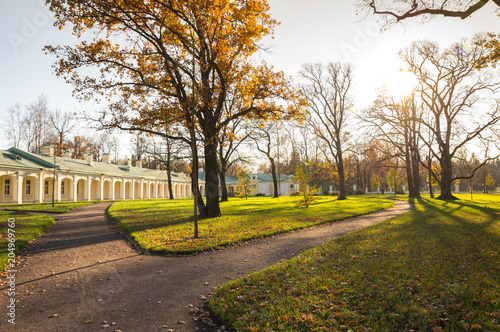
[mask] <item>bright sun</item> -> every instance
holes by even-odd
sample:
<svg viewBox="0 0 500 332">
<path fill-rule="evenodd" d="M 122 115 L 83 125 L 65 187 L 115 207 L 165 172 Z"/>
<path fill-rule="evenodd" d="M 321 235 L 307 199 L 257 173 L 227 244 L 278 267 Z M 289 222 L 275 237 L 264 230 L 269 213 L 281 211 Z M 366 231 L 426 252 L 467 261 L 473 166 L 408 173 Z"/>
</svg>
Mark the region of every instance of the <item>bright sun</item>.
<svg viewBox="0 0 500 332">
<path fill-rule="evenodd" d="M 396 100 L 401 99 L 411 94 L 418 84 L 418 79 L 416 75 L 412 73 L 408 72 L 400 71 L 396 71 L 387 75 L 385 82 L 385 86 L 387 87 L 388 91 L 392 97 Z"/>
</svg>

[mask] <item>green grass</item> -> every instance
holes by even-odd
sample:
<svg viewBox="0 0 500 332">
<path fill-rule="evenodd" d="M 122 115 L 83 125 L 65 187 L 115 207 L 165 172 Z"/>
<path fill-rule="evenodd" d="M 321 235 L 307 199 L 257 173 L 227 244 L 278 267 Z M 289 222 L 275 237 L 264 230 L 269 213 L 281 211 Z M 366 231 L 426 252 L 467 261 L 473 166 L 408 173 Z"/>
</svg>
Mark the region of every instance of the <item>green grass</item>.
<svg viewBox="0 0 500 332">
<path fill-rule="evenodd" d="M 335 197 L 321 197 L 321 198 L 308 208 L 296 207 L 296 197 L 282 197 L 278 198 L 260 197 L 253 197 L 247 200 L 235 198 L 221 204 L 222 217 L 198 221 L 200 238 L 194 240 L 193 211 L 193 199 L 125 201 L 116 202 L 109 208 L 109 214 L 121 228 L 131 235 L 141 248 L 158 253 L 191 253 L 226 246 L 251 239 L 260 238 L 337 220 L 381 210 L 393 206 L 392 201 L 375 198 L 361 197 L 351 197 L 345 201 L 337 201 Z"/>
<path fill-rule="evenodd" d="M 51 203 L 39 203 L 27 204 L 13 205 L 5 206 L 5 210 L 12 211 L 18 211 L 50 213 L 66 213 L 71 211 L 76 208 L 97 203 L 101 201 L 84 201 L 79 202 L 57 202 L 53 208 Z"/>
<path fill-rule="evenodd" d="M 12 257 L 12 253 L 15 254 L 15 261 L 17 261 L 20 250 L 27 245 L 29 241 L 41 234 L 46 228 L 53 224 L 54 219 L 48 216 L 28 214 L 17 214 L 16 212 L 0 211 L 0 271 L 4 271 L 7 263 L 14 263 L 14 261 L 8 259 Z M 9 228 L 11 228 L 11 238 L 15 238 L 15 242 L 11 246 L 9 252 Z M 8 222 L 10 217 L 15 219 L 15 223 Z M 15 225 L 15 227 L 9 227 L 9 226 Z M 11 257 L 9 257 L 9 253 L 11 253 Z M 7 268 L 13 268 L 13 266 Z"/>
<path fill-rule="evenodd" d="M 209 301 L 208 308 L 219 321 L 236 331 L 369 331 L 430 331 L 500 331 L 500 197 L 496 195 L 474 195 L 474 201 L 469 201 L 464 193 L 459 201 L 440 201 L 424 198 L 417 201 L 415 210 L 377 225 L 347 235 L 304 253 L 294 258 L 230 283 L 217 289 Z"/>
</svg>

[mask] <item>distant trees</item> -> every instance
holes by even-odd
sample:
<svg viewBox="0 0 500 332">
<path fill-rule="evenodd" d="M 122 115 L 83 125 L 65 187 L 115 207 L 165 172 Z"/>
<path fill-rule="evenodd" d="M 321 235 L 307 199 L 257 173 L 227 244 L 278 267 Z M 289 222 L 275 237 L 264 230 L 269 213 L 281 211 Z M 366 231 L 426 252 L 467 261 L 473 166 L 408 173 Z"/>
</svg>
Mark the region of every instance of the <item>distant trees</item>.
<svg viewBox="0 0 500 332">
<path fill-rule="evenodd" d="M 414 92 L 410 92 L 409 96 L 404 96 L 399 100 L 395 100 L 384 91 L 379 96 L 372 107 L 364 114 L 364 120 L 374 127 L 377 140 L 387 143 L 396 149 L 394 157 L 400 158 L 405 162 L 406 174 L 409 192 L 409 197 L 420 198 L 420 137 L 421 126 L 419 122 L 422 117 L 422 107 Z"/>
</svg>

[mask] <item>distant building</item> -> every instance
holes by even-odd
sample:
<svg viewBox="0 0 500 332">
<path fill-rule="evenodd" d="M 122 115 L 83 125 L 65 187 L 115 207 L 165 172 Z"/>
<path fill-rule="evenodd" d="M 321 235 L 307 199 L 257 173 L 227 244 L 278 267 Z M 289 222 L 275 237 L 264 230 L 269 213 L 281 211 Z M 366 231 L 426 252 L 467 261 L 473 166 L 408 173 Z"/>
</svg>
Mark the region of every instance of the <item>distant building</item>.
<svg viewBox="0 0 500 332">
<path fill-rule="evenodd" d="M 257 174 L 251 174 L 251 183 L 256 189 L 256 193 L 267 196 L 274 196 L 274 185 L 272 175 L 268 174 L 259 173 Z M 278 194 L 282 196 L 289 196 L 297 192 L 298 184 L 293 181 L 293 175 L 287 175 L 281 174 L 279 178 L 278 185 Z"/>
<path fill-rule="evenodd" d="M 51 202 L 55 183 L 54 199 L 56 202 L 67 201 L 115 200 L 134 199 L 165 198 L 169 197 L 167 171 L 142 168 L 139 160 L 133 167 L 129 158 L 128 165 L 119 165 L 110 163 L 110 156 L 105 154 L 101 162 L 93 161 L 91 153 L 87 155 L 85 160 L 71 158 L 67 155 L 60 157 L 55 157 L 55 163 L 51 146 L 45 146 L 42 155 L 30 153 L 14 147 L 7 150 L 0 150 L 0 204 L 12 203 L 17 204 Z M 172 189 L 174 197 L 192 197 L 190 176 L 181 173 L 171 173 L 172 181 Z M 251 174 L 251 184 L 256 190 L 256 194 L 270 196 L 274 194 L 272 177 L 268 174 Z M 297 185 L 293 180 L 291 175 L 281 175 L 279 183 L 279 194 L 287 196 L 297 191 Z M 238 177 L 226 175 L 226 185 L 229 197 L 235 195 L 237 187 Z M 205 172 L 199 172 L 200 191 L 205 197 Z"/>
<path fill-rule="evenodd" d="M 68 156 L 56 157 L 55 164 L 51 146 L 45 146 L 43 155 L 29 153 L 17 148 L 11 148 L 7 150 L 0 150 L 0 203 L 16 203 L 51 202 L 54 184 L 56 184 L 54 195 L 56 201 L 120 200 L 125 199 L 160 198 L 169 197 L 167 175 L 165 171 L 142 168 L 139 161 L 134 168 L 129 160 L 128 165 L 118 165 L 110 163 L 110 155 L 104 155 L 102 162 L 92 161 L 92 155 L 88 154 L 85 160 L 75 159 Z M 172 173 L 172 190 L 175 197 L 191 197 L 191 182 L 189 177 L 181 173 Z M 200 190 L 204 193 L 204 183 L 200 183 Z"/>
<path fill-rule="evenodd" d="M 256 189 L 255 194 L 267 196 L 274 196 L 274 188 L 272 176 L 269 174 L 257 173 L 255 174 L 250 174 L 251 185 Z M 279 195 L 288 196 L 296 192 L 297 192 L 298 186 L 293 180 L 293 175 L 281 175 L 278 184 Z M 228 196 L 234 196 L 236 192 L 239 179 L 238 177 L 232 175 L 226 174 L 225 180 Z M 205 183 L 205 172 L 199 172 L 199 179 Z M 221 188 L 219 188 L 219 196 L 221 193 Z"/>
</svg>

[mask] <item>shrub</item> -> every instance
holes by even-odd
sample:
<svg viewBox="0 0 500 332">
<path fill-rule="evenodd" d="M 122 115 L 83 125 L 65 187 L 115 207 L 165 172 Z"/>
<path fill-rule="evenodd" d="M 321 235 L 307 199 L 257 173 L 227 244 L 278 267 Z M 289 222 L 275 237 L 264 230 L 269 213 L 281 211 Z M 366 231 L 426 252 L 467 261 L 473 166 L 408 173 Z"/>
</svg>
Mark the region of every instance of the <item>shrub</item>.
<svg viewBox="0 0 500 332">
<path fill-rule="evenodd" d="M 365 190 L 361 188 L 357 188 L 355 194 L 357 195 L 361 195 L 365 194 Z"/>
</svg>

